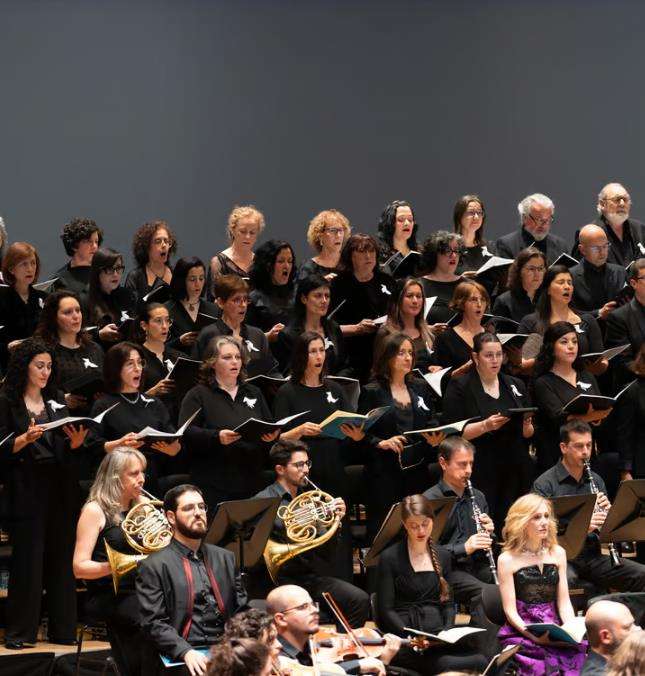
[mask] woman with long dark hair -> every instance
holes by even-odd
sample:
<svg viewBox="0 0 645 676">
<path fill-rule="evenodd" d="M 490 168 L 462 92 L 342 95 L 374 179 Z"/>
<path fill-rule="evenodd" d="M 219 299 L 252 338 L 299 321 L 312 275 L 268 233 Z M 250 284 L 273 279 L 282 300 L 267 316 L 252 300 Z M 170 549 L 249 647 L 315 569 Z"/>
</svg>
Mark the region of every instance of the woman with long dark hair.
<svg viewBox="0 0 645 676">
<path fill-rule="evenodd" d="M 249 296 L 249 305 L 247 315 L 249 324 L 257 327 L 264 331 L 270 343 L 275 342 L 279 333 L 289 321 L 294 305 L 296 262 L 294 251 L 288 242 L 280 240 L 270 240 L 258 247 L 254 261 L 250 271 L 249 280 L 252 290 Z"/>
<path fill-rule="evenodd" d="M 379 263 L 383 264 L 387 262 L 389 270 L 395 270 L 400 263 L 410 252 L 418 250 L 417 237 L 418 227 L 412 207 L 410 203 L 402 200 L 394 200 L 385 207 L 378 224 Z M 394 277 L 402 276 L 393 272 Z M 413 266 L 412 271 L 413 274 L 417 266 Z M 408 267 L 406 274 L 411 274 Z"/>
<path fill-rule="evenodd" d="M 508 416 L 508 409 L 530 407 L 531 403 L 523 380 L 502 373 L 503 351 L 498 337 L 491 333 L 483 332 L 474 336 L 471 354 L 472 367 L 466 375 L 452 379 L 447 386 L 444 398 L 443 421 L 449 423 L 471 418 L 480 418 L 477 422 L 468 423 L 463 430 L 462 436 L 473 443 L 477 452 L 472 477 L 473 485 L 485 494 L 494 523 L 500 528 L 507 509 L 516 498 L 529 489 L 532 478 L 532 467 L 529 455 L 528 441 L 534 434 L 531 416 Z M 506 471 L 500 472 L 502 466 Z"/>
<path fill-rule="evenodd" d="M 439 369 L 430 365 L 433 350 L 434 338 L 433 334 L 425 319 L 425 296 L 422 282 L 418 279 L 409 276 L 406 280 L 399 280 L 389 308 L 387 319 L 378 331 L 375 341 L 374 350 L 376 354 L 384 338 L 392 333 L 401 332 L 408 336 L 412 341 L 415 349 L 415 366 L 422 372 Z"/>
<path fill-rule="evenodd" d="M 142 393 L 143 374 L 146 364 L 142 347 L 132 342 L 121 342 L 110 348 L 105 355 L 103 374 L 106 394 L 94 404 L 91 415 L 96 416 L 112 406 L 119 404 L 106 414 L 98 428 L 91 433 L 88 445 L 98 457 L 123 445 L 133 448 L 141 448 L 147 460 L 147 482 L 153 494 L 159 495 L 158 479 L 167 473 L 166 456 L 175 457 L 181 449 L 181 442 L 177 440 L 171 442 L 161 441 L 153 442 L 136 439 L 135 434 L 148 426 L 163 432 L 174 433 L 175 429 L 166 407 L 158 397 L 148 396 Z"/>
<path fill-rule="evenodd" d="M 595 410 L 590 404 L 585 413 L 565 413 L 562 408 L 576 396 L 582 393 L 600 395 L 599 387 L 593 375 L 585 370 L 579 356 L 580 335 L 570 322 L 557 321 L 546 328 L 542 346 L 534 366 L 533 398 L 535 405 L 539 408 L 536 418 L 536 426 L 537 474 L 541 474 L 555 464 L 559 458 L 560 426 L 569 419 L 576 418 L 584 420 L 591 424 L 599 424 L 609 413 L 611 409 Z"/>
<path fill-rule="evenodd" d="M 571 300 L 573 296 L 573 280 L 569 269 L 563 265 L 556 265 L 549 268 L 545 274 L 539 298 L 536 305 L 536 311 L 524 317 L 518 328 L 518 333 L 529 334 L 537 333 L 543 335 L 548 327 L 556 322 L 567 322 L 573 326 L 578 338 L 578 354 L 583 354 L 603 351 L 602 335 L 597 320 L 589 314 L 578 313 L 570 307 Z M 587 370 L 595 375 L 599 375 L 605 372 L 608 366 L 608 361 L 603 359 L 587 364 Z M 523 364 L 524 371 L 530 367 L 530 362 Z"/>
<path fill-rule="evenodd" d="M 135 269 L 129 272 L 126 279 L 125 286 L 135 291 L 137 298 L 141 299 L 153 290 L 161 286 L 170 284 L 172 273 L 170 265 L 170 258 L 177 250 L 177 242 L 174 234 L 165 221 L 159 220 L 145 223 L 136 230 L 133 240 L 132 249 L 137 265 Z"/>
<path fill-rule="evenodd" d="M 411 339 L 403 333 L 396 333 L 386 338 L 374 360 L 372 381 L 362 388 L 359 404 L 359 412 L 366 413 L 376 408 L 384 406 L 390 407 L 367 432 L 363 444 L 366 450 L 365 479 L 368 490 L 368 538 L 374 536 L 391 506 L 405 495 L 422 491 L 428 487 L 428 464 L 436 458 L 435 446 L 441 441 L 440 435 L 432 436 L 425 434 L 414 439 L 403 437 L 404 432 L 438 426 L 433 407 L 431 389 L 424 379 L 415 379 L 412 373 L 414 366 L 414 349 Z"/>
<path fill-rule="evenodd" d="M 451 554 L 443 548 L 435 546 L 432 539 L 432 530 L 435 516 L 429 500 L 419 493 L 402 498 L 401 515 L 405 537 L 382 552 L 379 558 L 377 573 L 377 591 L 376 596 L 378 625 L 381 630 L 403 637 L 408 637 L 407 627 L 420 631 L 434 634 L 454 626 L 455 612 L 450 588 L 447 581 L 451 572 Z M 402 647 L 392 661 L 393 666 L 406 667 L 422 674 L 435 674 L 449 670 L 474 670 L 480 673 L 486 666 L 486 658 L 460 643 L 459 646 L 433 645 L 423 652 L 418 653 L 407 647 Z"/>
<path fill-rule="evenodd" d="M 26 242 L 15 242 L 9 246 L 2 262 L 2 274 L 4 282 L 7 286 L 0 286 L 0 357 L 0 366 L 5 372 L 9 356 L 9 351 L 18 345 L 20 341 L 31 336 L 35 330 L 47 293 L 33 288 L 33 284 L 37 282 L 40 270 L 40 258 L 35 247 Z"/>
<path fill-rule="evenodd" d="M 366 382 L 369 377 L 374 346 L 374 340 L 377 327 L 373 320 L 385 314 L 395 290 L 395 283 L 392 277 L 382 272 L 377 265 L 378 245 L 372 236 L 361 234 L 355 234 L 350 237 L 344 247 L 341 256 L 341 272 L 333 281 L 331 287 L 331 306 L 334 311 L 334 320 L 339 324 L 345 340 L 349 367 L 353 375 L 362 382 Z"/>
<path fill-rule="evenodd" d="M 312 331 L 322 336 L 327 354 L 325 363 L 327 371 L 330 375 L 336 375 L 344 369 L 346 364 L 345 343 L 339 326 L 336 321 L 327 317 L 330 306 L 330 284 L 323 276 L 312 274 L 299 281 L 296 289 L 295 302 L 291 320 L 285 329 L 279 333 L 277 341 L 274 346 L 274 352 L 278 361 L 280 371 L 287 376 L 289 370 L 293 345 L 298 336 L 305 331 Z"/>
<path fill-rule="evenodd" d="M 179 259 L 174 266 L 170 289 L 171 300 L 166 304 L 172 321 L 169 345 L 188 356 L 198 337 L 201 323 L 198 315 L 206 315 L 214 319 L 221 313 L 216 306 L 203 298 L 206 281 L 205 266 L 201 259 L 194 257 L 185 257 Z"/>
<path fill-rule="evenodd" d="M 123 322 L 134 318 L 136 310 L 136 293 L 131 289 L 120 286 L 125 267 L 122 254 L 112 248 L 99 248 L 93 256 L 89 278 L 89 285 L 87 293 L 81 296 L 81 303 L 83 308 L 84 322 L 86 326 L 95 326 L 98 339 L 102 345 L 107 347 L 127 337 L 119 329 Z"/>
<path fill-rule="evenodd" d="M 462 196 L 456 201 L 453 211 L 453 218 L 454 232 L 460 235 L 463 239 L 464 252 L 461 256 L 457 270 L 462 273 L 467 271 L 473 273 L 481 267 L 494 253 L 493 245 L 484 238 L 484 225 L 486 221 L 486 211 L 482 200 L 477 194 L 467 194 Z"/>
<path fill-rule="evenodd" d="M 76 640 L 76 591 L 70 563 L 74 545 L 74 528 L 80 500 L 77 468 L 78 454 L 88 432 L 84 428 L 67 425 L 61 429 L 45 431 L 42 425 L 69 415 L 62 396 L 55 388 L 54 359 L 52 349 L 37 339 L 25 339 L 12 352 L 0 400 L 0 452 L 6 463 L 9 513 L 9 530 L 12 546 L 6 619 L 5 646 L 11 649 L 22 649 L 36 642 L 43 591 L 47 592 L 49 620 L 49 642 L 73 645 Z"/>
<path fill-rule="evenodd" d="M 106 550 L 106 544 L 120 554 L 135 555 L 140 553 L 133 549 L 126 539 L 121 525 L 128 513 L 135 505 L 146 501 L 142 493 L 145 478 L 146 458 L 141 452 L 132 448 L 118 447 L 104 457 L 100 464 L 86 502 L 81 512 L 76 529 L 76 542 L 73 559 L 73 570 L 75 578 L 86 580 L 88 591 L 84 606 L 85 613 L 93 620 L 106 622 L 111 649 L 120 673 L 124 676 L 139 676 L 141 664 L 141 641 L 138 619 L 138 602 L 135 590 L 136 568 L 120 578 L 118 592 L 113 591 L 112 570 Z"/>
<path fill-rule="evenodd" d="M 534 246 L 521 250 L 508 270 L 508 289 L 497 297 L 493 305 L 493 315 L 507 317 L 519 323 L 526 316 L 535 312 L 535 305 L 538 296 L 538 292 L 542 285 L 547 267 L 546 256 Z"/>
</svg>

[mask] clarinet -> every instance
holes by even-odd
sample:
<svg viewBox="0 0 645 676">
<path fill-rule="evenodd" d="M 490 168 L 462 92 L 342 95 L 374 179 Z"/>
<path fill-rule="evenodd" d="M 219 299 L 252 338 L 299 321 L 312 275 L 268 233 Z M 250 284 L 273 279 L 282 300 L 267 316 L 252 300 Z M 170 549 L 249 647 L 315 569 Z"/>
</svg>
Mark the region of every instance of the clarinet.
<svg viewBox="0 0 645 676">
<path fill-rule="evenodd" d="M 472 511 L 472 516 L 476 526 L 477 533 L 482 534 L 488 534 L 481 522 L 481 510 L 477 504 L 471 481 L 467 478 L 466 483 L 466 488 L 468 492 L 471 503 Z M 493 549 L 489 548 L 485 550 L 488 561 L 490 571 L 496 585 L 499 585 L 496 566 L 492 550 Z"/>
<path fill-rule="evenodd" d="M 586 475 L 590 485 L 590 491 L 594 494 L 598 494 L 599 490 L 592 473 L 589 460 L 585 459 L 583 462 Z M 618 552 L 618 551 L 614 543 L 608 543 L 609 555 L 613 566 L 616 567 L 623 565 Z M 604 508 L 600 507 L 596 504 L 594 508 L 594 513 L 602 512 L 606 514 L 606 510 Z"/>
</svg>

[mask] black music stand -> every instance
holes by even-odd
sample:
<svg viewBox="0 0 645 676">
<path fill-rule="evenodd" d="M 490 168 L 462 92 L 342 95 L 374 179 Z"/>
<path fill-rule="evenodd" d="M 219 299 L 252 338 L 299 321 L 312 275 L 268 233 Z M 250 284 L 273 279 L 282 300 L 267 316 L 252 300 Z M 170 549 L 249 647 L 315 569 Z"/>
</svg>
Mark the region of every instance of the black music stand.
<svg viewBox="0 0 645 676">
<path fill-rule="evenodd" d="M 274 522 L 281 500 L 278 496 L 273 498 L 257 498 L 224 502 L 219 504 L 218 509 L 204 541 L 210 544 L 216 544 L 227 549 L 235 554 L 237 564 L 242 576 L 246 574 L 246 569 L 254 566 L 261 558 L 268 539 L 274 526 Z"/>
<path fill-rule="evenodd" d="M 600 530 L 600 543 L 616 543 L 626 541 L 645 541 L 645 478 L 637 480 L 623 481 L 619 486 L 615 499 L 603 525 Z"/>
<path fill-rule="evenodd" d="M 596 501 L 596 494 L 571 495 L 551 498 L 555 516 L 558 521 L 558 543 L 565 549 L 568 560 L 573 560 L 578 556 L 585 542 Z M 568 518 L 568 524 L 561 528 L 559 521 L 564 518 Z"/>
<path fill-rule="evenodd" d="M 393 504 L 375 538 L 373 543 L 364 560 L 366 567 L 375 565 L 381 552 L 396 540 L 403 527 L 401 515 L 401 502 Z M 453 505 L 456 501 L 455 497 L 429 499 L 434 513 L 432 536 L 434 542 L 438 542 L 452 509 Z"/>
</svg>

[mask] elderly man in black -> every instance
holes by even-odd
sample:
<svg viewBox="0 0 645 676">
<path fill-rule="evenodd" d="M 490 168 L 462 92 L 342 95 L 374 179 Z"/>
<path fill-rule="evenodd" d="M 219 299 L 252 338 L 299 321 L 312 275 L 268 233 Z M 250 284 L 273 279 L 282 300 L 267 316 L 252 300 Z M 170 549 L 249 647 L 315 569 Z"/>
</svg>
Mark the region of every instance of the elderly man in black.
<svg viewBox="0 0 645 676">
<path fill-rule="evenodd" d="M 521 228 L 498 239 L 495 244 L 495 248 L 499 256 L 513 259 L 522 250 L 532 245 L 541 251 L 546 256 L 548 265 L 552 265 L 560 255 L 568 250 L 565 240 L 555 235 L 550 232 L 554 217 L 555 206 L 552 200 L 546 195 L 536 193 L 526 196 L 518 205 Z"/>
<path fill-rule="evenodd" d="M 617 307 L 617 303 L 613 300 L 623 288 L 625 283 L 625 269 L 621 266 L 608 262 L 609 242 L 605 230 L 596 224 L 587 224 L 580 230 L 578 248 L 582 258 L 579 264 L 570 269 L 574 287 L 572 305 L 578 310 L 592 313 L 595 317 L 605 320 L 611 311 Z"/>
<path fill-rule="evenodd" d="M 594 223 L 606 232 L 610 244 L 608 256 L 608 261 L 625 268 L 634 260 L 645 255 L 645 225 L 641 222 L 630 217 L 631 204 L 631 198 L 626 188 L 619 183 L 609 183 L 603 187 L 598 196 L 597 209 L 599 216 Z M 578 233 L 576 233 L 575 252 L 578 242 Z"/>
<path fill-rule="evenodd" d="M 479 648 L 488 654 L 495 648 L 497 628 L 487 620 L 482 605 L 482 590 L 495 581 L 485 551 L 491 547 L 494 525 L 488 514 L 488 506 L 485 495 L 477 489 L 473 489 L 475 501 L 481 513 L 481 524 L 486 532 L 478 533 L 474 519 L 472 502 L 465 483 L 471 478 L 475 455 L 475 447 L 468 441 L 456 435 L 445 439 L 439 446 L 438 456 L 443 478 L 422 495 L 430 500 L 453 496 L 457 499 L 437 544 L 448 550 L 452 556 L 452 569 L 448 579 L 456 600 L 468 605 L 473 625 L 487 629 L 487 633 L 482 635 Z"/>
<path fill-rule="evenodd" d="M 163 549 L 148 556 L 139 567 L 136 584 L 142 631 L 148 640 L 144 650 L 142 675 L 149 676 L 173 673 L 167 670 L 161 660 L 160 655 L 167 657 L 174 663 L 183 663 L 178 673 L 200 676 L 207 672 L 207 650 L 223 632 L 225 621 L 245 606 L 247 598 L 237 569 L 233 552 L 201 542 L 207 531 L 206 509 L 201 492 L 195 486 L 184 484 L 169 490 L 164 499 L 164 507 L 168 520 L 174 530 L 172 542 Z"/>
<path fill-rule="evenodd" d="M 628 592 L 645 591 L 645 566 L 627 559 L 622 559 L 622 565 L 614 567 L 610 557 L 601 553 L 598 531 L 604 522 L 607 512 L 611 506 L 607 497 L 605 483 L 601 476 L 592 471 L 593 479 L 598 489 L 597 508 L 590 521 L 586 541 L 581 552 L 570 564 L 580 578 L 588 581 L 601 588 L 610 587 L 617 590 Z M 590 484 L 584 469 L 584 462 L 590 459 L 592 448 L 592 434 L 590 426 L 584 421 L 574 419 L 564 424 L 560 431 L 560 449 L 563 456 L 558 463 L 538 477 L 533 484 L 532 491 L 547 498 L 553 498 L 569 495 L 587 494 L 591 492 Z M 566 526 L 566 519 L 560 518 L 560 523 Z"/>
</svg>

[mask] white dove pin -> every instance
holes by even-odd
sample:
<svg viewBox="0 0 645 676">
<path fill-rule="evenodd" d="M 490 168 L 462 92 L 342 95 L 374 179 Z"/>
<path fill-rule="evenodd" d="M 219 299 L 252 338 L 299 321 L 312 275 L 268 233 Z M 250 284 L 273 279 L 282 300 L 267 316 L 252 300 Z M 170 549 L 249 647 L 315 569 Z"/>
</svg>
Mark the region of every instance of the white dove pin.
<svg viewBox="0 0 645 676">
<path fill-rule="evenodd" d="M 253 399 L 246 397 L 243 398 L 243 403 L 247 405 L 249 408 L 253 409 L 257 401 L 257 398 Z"/>
<path fill-rule="evenodd" d="M 122 309 L 120 319 L 120 323 L 121 323 L 127 320 L 131 320 L 132 319 L 129 315 L 127 311 L 123 310 Z"/>
<path fill-rule="evenodd" d="M 489 251 L 486 245 L 483 245 L 481 250 L 483 256 L 492 257 L 493 254 Z"/>
<path fill-rule="evenodd" d="M 326 350 L 333 347 L 333 342 L 326 337 L 324 339 L 324 344 L 325 350 Z"/>
<path fill-rule="evenodd" d="M 245 343 L 248 351 L 251 352 L 259 352 L 259 349 L 255 347 L 251 340 L 246 339 Z"/>
<path fill-rule="evenodd" d="M 166 367 L 166 368 L 169 372 L 173 367 L 174 365 L 171 359 L 166 359 L 165 363 Z"/>
<path fill-rule="evenodd" d="M 591 387 L 591 383 L 587 383 L 580 381 L 578 381 L 577 386 L 584 391 L 586 391 L 590 389 Z"/>
<path fill-rule="evenodd" d="M 523 396 L 522 394 L 517 388 L 515 384 L 511 384 L 511 389 L 513 394 L 518 397 L 522 397 Z"/>
<path fill-rule="evenodd" d="M 382 284 L 381 287 L 381 292 L 388 295 L 391 295 L 391 293 L 387 288 L 385 284 Z"/>
<path fill-rule="evenodd" d="M 423 398 L 424 397 L 418 396 L 418 400 L 417 402 L 418 408 L 422 410 L 429 411 L 429 410 Z"/>
<path fill-rule="evenodd" d="M 39 298 L 38 301 L 39 305 L 41 309 L 44 307 L 44 302 L 42 298 Z"/>
<path fill-rule="evenodd" d="M 638 242 L 637 245 L 641 253 L 641 254 L 645 255 L 645 246 L 641 243 L 643 242 Z"/>
<path fill-rule="evenodd" d="M 63 404 L 61 404 L 52 399 L 49 399 L 47 403 L 49 404 L 53 412 L 54 411 L 59 410 L 64 408 L 66 406 Z"/>
<path fill-rule="evenodd" d="M 330 391 L 328 391 L 326 392 L 327 402 L 333 404 L 338 402 L 338 398 L 334 398 L 332 392 Z"/>
<path fill-rule="evenodd" d="M 146 405 L 154 401 L 154 400 L 155 399 L 146 397 L 143 395 L 141 395 L 141 399 Z"/>
<path fill-rule="evenodd" d="M 98 365 L 93 362 L 92 362 L 90 358 L 84 358 L 82 359 L 84 368 L 98 368 Z"/>
<path fill-rule="evenodd" d="M 584 333 L 584 329 L 581 328 L 579 324 L 574 324 L 574 328 L 577 334 L 582 334 Z"/>
</svg>

